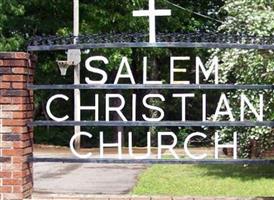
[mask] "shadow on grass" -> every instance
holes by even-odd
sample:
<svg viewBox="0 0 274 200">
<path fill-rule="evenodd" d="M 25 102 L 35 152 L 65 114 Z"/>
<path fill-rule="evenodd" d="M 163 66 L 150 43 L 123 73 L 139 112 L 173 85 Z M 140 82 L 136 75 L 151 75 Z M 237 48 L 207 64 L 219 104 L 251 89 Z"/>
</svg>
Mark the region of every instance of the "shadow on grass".
<svg viewBox="0 0 274 200">
<path fill-rule="evenodd" d="M 232 178 L 241 179 L 242 181 L 246 181 L 260 179 L 262 178 L 267 179 L 273 179 L 274 182 L 274 165 L 234 165 L 230 164 L 232 165 L 197 165 L 197 167 L 202 169 L 206 169 L 205 175 L 217 177 L 215 178 L 227 178 L 231 177 Z"/>
</svg>

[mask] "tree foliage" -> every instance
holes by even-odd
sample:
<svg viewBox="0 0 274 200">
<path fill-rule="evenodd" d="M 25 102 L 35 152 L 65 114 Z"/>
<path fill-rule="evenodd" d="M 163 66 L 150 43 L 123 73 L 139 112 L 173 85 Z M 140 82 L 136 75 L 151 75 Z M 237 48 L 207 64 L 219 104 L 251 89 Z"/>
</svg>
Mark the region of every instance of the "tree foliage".
<svg viewBox="0 0 274 200">
<path fill-rule="evenodd" d="M 24 51 L 30 38 L 37 35 L 69 35 L 72 31 L 72 0 L 0 0 L 0 51 Z M 80 30 L 81 34 L 103 33 L 140 32 L 148 33 L 148 19 L 145 17 L 132 17 L 132 10 L 148 9 L 148 0 L 109 1 L 107 0 L 80 0 Z M 219 8 L 223 5 L 223 1 L 219 0 L 208 0 L 190 1 L 172 0 L 171 2 L 185 8 L 181 9 L 170 4 L 165 0 L 156 0 L 157 8 L 168 8 L 172 10 L 172 17 L 157 17 L 157 32 L 183 32 L 206 31 L 214 31 L 219 24 L 216 21 L 201 17 L 193 13 L 193 11 L 197 12 L 217 18 Z M 187 49 L 143 49 L 100 49 L 92 50 L 87 54 L 83 54 L 82 60 L 91 55 L 105 55 L 110 61 L 110 65 L 103 66 L 111 77 L 118 67 L 122 56 L 127 56 L 138 80 L 141 80 L 142 62 L 142 56 L 148 56 L 151 62 L 156 62 L 156 68 L 150 68 L 148 73 L 153 74 L 161 72 L 161 79 L 168 79 L 168 69 L 164 63 L 169 63 L 168 58 L 169 55 L 185 55 L 193 57 L 197 54 L 208 56 L 207 52 L 195 49 L 191 50 Z M 38 53 L 38 62 L 35 79 L 36 84 L 61 84 L 72 83 L 73 77 L 72 67 L 70 68 L 66 77 L 61 77 L 55 61 L 65 59 L 67 55 L 63 52 L 47 52 L 45 53 Z M 59 139 L 72 135 L 73 129 L 53 130 L 49 128 L 35 128 L 36 138 L 41 142 L 45 142 L 64 145 L 66 140 Z M 57 91 L 38 91 L 35 96 L 36 119 L 42 119 L 47 118 L 45 110 L 45 101 Z M 167 116 L 176 116 L 178 105 L 179 107 L 181 102 L 177 101 L 165 108 L 168 111 Z M 55 107 L 56 114 L 68 113 L 73 116 L 72 105 L 65 108 L 61 107 Z M 198 107 L 192 107 L 188 105 L 189 114 L 194 117 L 200 116 Z M 193 71 L 194 61 L 187 66 L 189 72 L 186 76 L 187 79 L 193 80 Z M 90 94 L 83 93 L 83 104 L 87 105 L 91 104 L 90 99 Z M 87 72 L 82 65 L 81 77 L 88 76 Z M 72 97 L 72 92 L 67 92 L 67 95 Z M 133 91 L 127 91 L 127 96 Z M 88 114 L 86 119 L 92 119 Z M 93 127 L 91 131 L 97 131 Z M 84 84 L 84 79 L 80 81 Z M 142 97 L 143 93 L 138 94 Z"/>
<path fill-rule="evenodd" d="M 219 50 L 215 51 L 222 61 L 220 68 L 220 78 L 222 83 L 255 84 L 272 84 L 274 80 L 273 72 L 274 60 L 274 52 L 271 50 L 247 50 L 231 49 L 229 50 Z M 238 34 L 245 33 L 250 35 L 265 36 L 272 35 L 274 30 L 274 6 L 272 1 L 268 0 L 226 0 L 225 4 L 220 11 L 228 13 L 226 19 L 219 29 L 222 32 L 228 32 Z M 221 130 L 224 138 L 231 140 L 234 131 L 239 132 L 241 156 L 245 157 L 256 156 L 261 156 L 265 150 L 274 145 L 273 129 L 265 127 L 263 128 L 256 127 L 254 128 L 225 128 Z M 239 108 L 239 95 L 243 92 L 251 99 L 253 105 L 258 107 L 259 103 L 259 93 L 264 94 L 264 119 L 270 120 L 274 119 L 274 111 L 273 102 L 274 98 L 273 91 L 238 91 L 236 92 L 230 92 L 229 97 L 234 108 Z M 254 148 L 256 142 L 257 149 L 255 155 L 251 155 L 251 149 Z M 240 109 L 234 109 L 236 117 L 240 115 Z M 247 118 L 256 120 L 253 114 L 249 113 Z"/>
</svg>

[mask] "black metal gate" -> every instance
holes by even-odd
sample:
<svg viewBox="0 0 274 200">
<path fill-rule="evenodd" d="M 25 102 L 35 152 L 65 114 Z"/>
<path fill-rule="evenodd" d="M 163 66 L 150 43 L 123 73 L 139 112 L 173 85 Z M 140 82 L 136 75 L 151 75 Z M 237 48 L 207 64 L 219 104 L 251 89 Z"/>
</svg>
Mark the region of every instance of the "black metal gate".
<svg viewBox="0 0 274 200">
<path fill-rule="evenodd" d="M 164 47 L 173 48 L 228 48 L 245 49 L 274 50 L 274 36 L 259 37 L 255 35 L 242 35 L 215 33 L 168 33 L 158 34 L 157 39 L 157 43 L 142 42 L 147 40 L 148 34 L 136 33 L 132 34 L 108 34 L 86 35 L 75 37 L 71 36 L 65 37 L 49 36 L 51 37 L 39 37 L 33 38 L 29 44 L 28 51 L 32 52 L 41 51 L 53 51 L 73 49 L 119 48 L 148 48 L 155 47 L 160 48 Z M 34 121 L 29 123 L 29 126 L 96 126 L 109 126 L 113 127 L 117 126 L 134 127 L 142 126 L 143 127 L 156 127 L 165 126 L 169 127 L 173 126 L 194 127 L 252 127 L 261 126 L 274 127 L 274 121 L 225 121 L 214 122 L 206 121 L 189 121 L 183 122 L 173 121 L 151 122 L 140 121 L 132 122 L 123 122 L 117 121 L 107 122 L 101 121 L 97 122 L 93 121 L 65 121 L 61 122 L 47 121 Z M 172 84 L 156 85 L 145 85 L 139 84 L 133 85 L 125 84 L 111 85 L 113 84 L 97 85 L 89 85 L 85 84 L 73 85 L 35 85 L 29 84 L 28 87 L 31 90 L 71 90 L 75 89 L 88 90 L 118 90 L 141 89 L 145 90 L 150 89 L 165 89 L 204 90 L 236 90 L 240 89 L 259 90 L 274 90 L 274 85 L 258 84 L 222 84 L 216 85 L 210 84 L 170 85 Z M 168 164 L 227 164 L 231 163 L 236 164 L 274 164 L 274 160 L 262 159 L 214 160 L 161 160 L 147 159 L 143 160 L 127 159 L 89 159 L 67 158 L 32 158 L 31 162 L 48 162 L 89 163 L 149 163 L 153 164 L 157 163 Z M 73 44 L 76 39 L 77 43 Z"/>
</svg>

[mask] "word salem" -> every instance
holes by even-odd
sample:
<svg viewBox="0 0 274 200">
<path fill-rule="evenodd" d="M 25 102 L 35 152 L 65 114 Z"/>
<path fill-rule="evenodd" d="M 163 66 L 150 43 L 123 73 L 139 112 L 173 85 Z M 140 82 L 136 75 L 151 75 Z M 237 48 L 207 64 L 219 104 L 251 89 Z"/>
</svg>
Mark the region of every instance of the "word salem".
<svg viewBox="0 0 274 200">
<path fill-rule="evenodd" d="M 96 74 L 102 77 L 100 80 L 93 80 L 88 77 L 84 78 L 87 84 L 106 84 L 108 80 L 108 74 L 102 69 L 96 68 L 91 65 L 92 62 L 101 62 L 105 64 L 105 65 L 109 64 L 109 60 L 105 57 L 101 56 L 92 56 L 86 60 L 85 65 L 86 69 L 94 74 Z M 214 57 L 209 63 L 209 67 L 207 70 L 200 57 L 196 56 L 196 84 L 200 84 L 200 71 L 205 75 L 205 81 L 209 79 L 211 74 L 214 73 L 215 75 L 215 84 L 218 84 L 218 57 Z M 181 73 L 186 73 L 188 69 L 184 68 L 176 68 L 175 65 L 176 63 L 189 62 L 191 58 L 187 56 L 181 57 L 170 57 L 170 67 L 169 65 L 170 73 L 170 84 L 190 84 L 190 82 L 185 80 L 175 80 L 175 75 Z M 127 57 L 122 57 L 119 67 L 118 71 L 115 78 L 114 84 L 118 84 L 121 79 L 126 79 L 132 84 L 136 84 L 136 81 L 134 77 Z M 148 61 L 147 57 L 143 57 L 143 84 L 163 84 L 163 82 L 158 80 L 148 80 Z"/>
</svg>

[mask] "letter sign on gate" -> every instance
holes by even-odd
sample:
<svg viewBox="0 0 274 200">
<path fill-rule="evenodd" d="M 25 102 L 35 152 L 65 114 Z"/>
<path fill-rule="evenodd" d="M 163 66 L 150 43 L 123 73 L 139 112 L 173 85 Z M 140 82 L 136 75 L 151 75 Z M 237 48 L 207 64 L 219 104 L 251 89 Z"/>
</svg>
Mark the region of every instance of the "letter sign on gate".
<svg viewBox="0 0 274 200">
<path fill-rule="evenodd" d="M 138 79 L 135 75 L 129 58 L 125 56 L 121 57 L 118 69 L 112 81 L 106 70 L 95 66 L 99 63 L 102 67 L 112 64 L 111 59 L 104 55 L 92 55 L 83 62 L 85 69 L 88 73 L 84 78 L 85 84 L 77 83 L 73 85 L 45 86 L 31 86 L 32 89 L 70 89 L 77 90 L 74 100 L 62 93 L 49 97 L 46 107 L 47 113 L 52 121 L 38 121 L 32 122 L 32 126 L 76 126 L 80 128 L 70 140 L 71 153 L 81 159 L 91 158 L 92 154 L 81 154 L 74 145 L 75 140 L 82 136 L 93 140 L 93 133 L 82 131 L 80 126 L 100 126 L 153 127 L 157 126 L 162 127 L 198 127 L 209 126 L 213 127 L 236 126 L 274 126 L 273 122 L 264 120 L 264 94 L 258 94 L 258 103 L 253 104 L 243 90 L 239 96 L 240 105 L 234 113 L 235 106 L 232 106 L 230 100 L 223 90 L 220 95 L 215 106 L 215 111 L 211 119 L 206 118 L 209 114 L 207 109 L 208 95 L 205 93 L 181 92 L 187 90 L 217 90 L 252 89 L 273 89 L 272 85 L 245 85 L 219 84 L 219 59 L 216 55 L 209 60 L 202 59 L 199 55 L 192 57 L 186 55 L 170 56 L 168 62 L 163 64 L 168 67 L 168 80 L 149 80 L 149 59 L 147 55 L 143 56 L 142 62 L 137 64 L 142 67 L 142 83 L 138 83 Z M 80 54 L 80 49 L 109 47 L 117 48 L 130 47 L 186 47 L 225 48 L 242 47 L 237 44 L 213 44 L 209 42 L 204 44 L 181 42 L 158 42 L 156 38 L 156 16 L 171 16 L 171 10 L 155 9 L 155 0 L 149 0 L 149 10 L 132 11 L 133 17 L 149 17 L 149 42 L 136 43 L 128 42 L 101 44 L 83 44 L 76 42 L 79 37 L 77 30 L 73 44 L 68 47 L 61 45 L 54 47 L 59 50 L 69 50 L 69 63 L 59 62 L 63 76 L 66 72 L 68 65 L 79 65 L 81 61 Z M 207 135 L 201 132 L 193 132 L 186 137 L 185 141 L 180 141 L 184 143 L 183 148 L 188 158 L 195 160 L 204 160 L 211 156 L 218 160 L 220 148 L 231 148 L 233 153 L 233 159 L 237 159 L 238 132 L 233 132 L 231 144 L 222 144 L 219 132 L 215 133 L 214 140 L 215 150 L 213 155 L 202 153 L 198 155 L 192 152 L 188 147 L 191 140 L 195 137 L 206 139 Z M 150 159 L 152 154 L 151 132 L 147 132 L 147 153 L 141 156 L 135 156 L 133 152 L 132 130 L 127 133 L 117 132 L 117 142 L 108 144 L 104 140 L 104 132 L 100 130 L 99 139 L 100 148 L 99 158 L 104 159 L 104 148 L 117 148 L 117 159 L 124 159 L 122 148 L 122 134 L 128 134 L 128 152 L 127 157 L 134 159 Z M 80 104 L 81 89 L 86 90 L 108 90 L 167 89 L 172 91 L 171 97 L 167 97 L 164 92 L 150 93 L 140 98 L 135 92 L 129 95 L 107 93 L 103 94 L 96 93 L 90 96 L 95 104 L 86 106 Z M 174 149 L 179 141 L 177 136 L 174 132 L 168 130 L 157 132 L 157 161 L 163 158 L 163 151 L 168 151 L 175 160 L 181 160 Z M 68 114 L 62 116 L 55 116 L 52 104 L 61 103 L 68 104 L 77 101 L 73 110 L 78 114 L 72 121 Z M 190 121 L 187 115 L 189 102 L 200 102 L 201 121 Z M 181 102 L 176 114 L 181 120 L 176 121 L 167 115 L 164 104 L 170 104 L 170 98 Z M 194 81 L 179 77 L 188 71 L 184 66 L 188 65 L 194 60 L 195 77 Z M 94 121 L 81 121 L 81 115 L 82 111 L 92 111 Z M 48 50 L 50 47 L 40 46 L 31 46 L 31 50 Z M 112 121 L 110 116 L 114 113 L 119 117 L 121 121 Z M 169 138 L 170 145 L 163 144 L 164 138 Z M 137 102 L 142 105 L 145 111 L 138 110 Z M 251 114 L 257 121 L 252 121 L 247 113 Z M 158 113 L 151 116 L 146 113 Z M 104 120 L 99 113 L 104 113 Z M 161 102 L 154 105 L 154 101 Z M 125 114 L 125 107 L 129 113 Z M 260 48 L 268 48 L 266 45 Z M 178 88 L 180 92 L 175 92 Z M 115 101 L 115 105 L 111 102 Z"/>
</svg>

